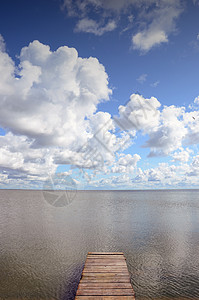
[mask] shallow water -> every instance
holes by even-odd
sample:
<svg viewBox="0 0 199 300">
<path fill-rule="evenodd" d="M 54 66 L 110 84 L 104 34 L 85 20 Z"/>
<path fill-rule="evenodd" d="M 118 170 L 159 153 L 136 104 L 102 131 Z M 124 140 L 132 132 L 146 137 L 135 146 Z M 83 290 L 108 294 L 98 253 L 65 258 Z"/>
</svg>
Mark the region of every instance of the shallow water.
<svg viewBox="0 0 199 300">
<path fill-rule="evenodd" d="M 60 203 L 53 200 L 54 195 L 46 192 L 38 191 L 0 190 L 0 299 L 73 299 L 88 251 L 121 251 L 125 254 L 133 286 L 138 299 L 199 299 L 199 191 L 195 190 L 161 191 L 84 191 L 72 192 L 66 195 L 69 199 L 64 202 L 62 198 Z"/>
</svg>

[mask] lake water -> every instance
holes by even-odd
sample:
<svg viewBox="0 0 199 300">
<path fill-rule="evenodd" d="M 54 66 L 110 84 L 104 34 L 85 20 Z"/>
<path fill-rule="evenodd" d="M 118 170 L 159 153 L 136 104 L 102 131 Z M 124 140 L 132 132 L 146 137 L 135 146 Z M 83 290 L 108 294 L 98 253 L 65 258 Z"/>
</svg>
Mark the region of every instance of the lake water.
<svg viewBox="0 0 199 300">
<path fill-rule="evenodd" d="M 134 191 L 76 191 L 67 194 L 69 204 L 63 201 L 62 192 L 58 193 L 59 201 L 56 200 L 57 194 L 38 191 L 0 190 L 0 299 L 74 299 L 75 292 L 79 282 L 86 256 L 88 251 L 115 251 L 124 252 L 127 259 L 128 268 L 131 275 L 131 281 L 138 299 L 199 299 L 199 191 L 195 190 Z"/>
</svg>

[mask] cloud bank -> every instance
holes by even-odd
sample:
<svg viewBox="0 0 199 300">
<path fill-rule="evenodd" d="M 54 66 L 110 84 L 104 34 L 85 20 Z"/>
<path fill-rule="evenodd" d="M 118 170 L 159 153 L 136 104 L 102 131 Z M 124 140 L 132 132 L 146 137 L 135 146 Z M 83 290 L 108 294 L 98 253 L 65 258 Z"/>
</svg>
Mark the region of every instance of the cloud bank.
<svg viewBox="0 0 199 300">
<path fill-rule="evenodd" d="M 65 46 L 52 51 L 49 46 L 36 41 L 21 49 L 19 57 L 19 64 L 16 65 L 12 58 L 8 55 L 3 38 L 1 36 L 0 65 L 0 125 L 6 133 L 0 136 L 0 183 L 2 187 L 42 187 L 42 182 L 55 173 L 59 165 L 67 165 L 72 167 L 70 174 L 76 176 L 77 183 L 79 181 L 78 172 L 83 172 L 83 180 L 93 187 L 131 188 L 138 187 L 153 187 L 157 184 L 167 187 L 173 184 L 189 186 L 198 185 L 199 163 L 197 145 L 199 141 L 199 105 L 198 96 L 196 96 L 190 108 L 172 106 L 163 106 L 156 97 L 145 98 L 141 95 L 133 94 L 125 105 L 120 105 L 118 109 L 118 115 L 113 117 L 107 112 L 98 111 L 99 103 L 109 100 L 112 92 L 109 87 L 108 76 L 103 65 L 95 57 L 83 58 L 79 57 L 76 49 Z M 148 150 L 148 157 L 166 157 L 168 161 L 153 168 L 144 167 L 142 155 L 134 152 L 134 144 L 139 136 L 143 139 L 142 147 Z"/>
</svg>

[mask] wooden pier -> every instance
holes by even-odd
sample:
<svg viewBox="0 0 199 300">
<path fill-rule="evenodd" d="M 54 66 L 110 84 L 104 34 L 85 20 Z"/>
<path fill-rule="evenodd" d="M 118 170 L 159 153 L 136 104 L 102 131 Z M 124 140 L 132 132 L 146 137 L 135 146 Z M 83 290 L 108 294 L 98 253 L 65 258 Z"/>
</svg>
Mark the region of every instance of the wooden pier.
<svg viewBox="0 0 199 300">
<path fill-rule="evenodd" d="M 135 300 L 135 294 L 132 287 L 130 282 L 130 278 L 126 263 L 126 260 L 122 252 L 89 252 L 86 261 L 76 295 L 75 300 Z"/>
</svg>

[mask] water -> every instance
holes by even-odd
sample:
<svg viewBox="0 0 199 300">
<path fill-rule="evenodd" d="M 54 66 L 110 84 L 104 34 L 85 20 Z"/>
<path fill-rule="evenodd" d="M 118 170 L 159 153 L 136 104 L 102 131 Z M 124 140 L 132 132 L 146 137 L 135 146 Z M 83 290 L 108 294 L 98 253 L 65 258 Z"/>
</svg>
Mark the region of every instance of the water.
<svg viewBox="0 0 199 300">
<path fill-rule="evenodd" d="M 125 253 L 133 287 L 139 300 L 156 299 L 199 299 L 199 190 L 159 191 L 78 191 L 70 204 L 63 207 L 56 207 L 50 199 L 52 195 L 44 194 L 40 191 L 32 191 L 0 190 L 0 299 L 74 299 L 75 292 L 79 282 L 86 256 L 88 251 L 121 251 Z"/>
</svg>

